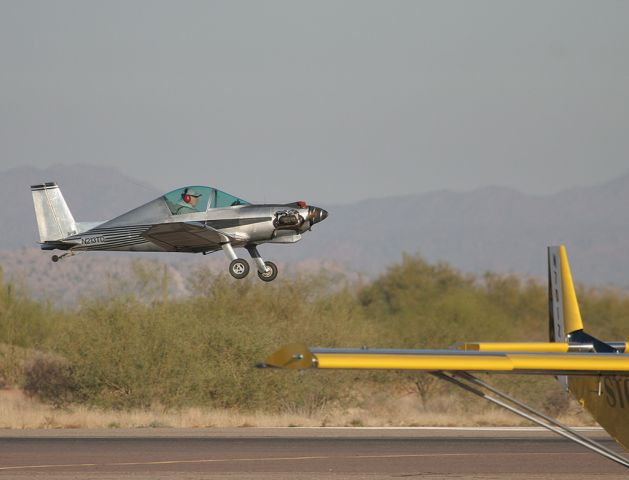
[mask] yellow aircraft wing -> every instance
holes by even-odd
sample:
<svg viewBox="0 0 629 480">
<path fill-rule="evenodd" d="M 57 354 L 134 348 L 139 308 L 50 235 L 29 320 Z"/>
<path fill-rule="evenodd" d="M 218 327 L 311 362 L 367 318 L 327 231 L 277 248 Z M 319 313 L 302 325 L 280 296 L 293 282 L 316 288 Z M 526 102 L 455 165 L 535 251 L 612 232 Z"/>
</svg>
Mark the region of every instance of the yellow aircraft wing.
<svg viewBox="0 0 629 480">
<path fill-rule="evenodd" d="M 315 369 L 402 370 L 430 373 L 582 445 L 620 464 L 629 467 L 629 460 L 520 402 L 475 377 L 473 373 L 510 374 L 527 374 L 567 376 L 567 387 L 583 407 L 587 409 L 607 432 L 625 449 L 629 449 L 629 354 L 617 353 L 575 352 L 571 353 L 523 352 L 526 344 L 509 344 L 515 351 L 487 351 L 489 344 L 484 344 L 485 351 L 332 349 L 310 348 L 303 344 L 290 344 L 270 355 L 261 366 L 289 369 Z M 535 344 L 538 351 L 544 348 L 542 344 Z M 482 389 L 491 391 L 489 396 Z"/>
<path fill-rule="evenodd" d="M 370 369 L 413 370 L 426 372 L 455 371 L 492 373 L 564 375 L 610 375 L 629 376 L 629 355 L 614 353 L 549 353 L 527 352 L 488 352 L 437 350 L 380 350 L 358 349 L 327 349 L 309 348 L 302 344 L 292 344 L 284 347 L 267 358 L 264 366 L 294 369 L 314 368 L 325 369 Z"/>
<path fill-rule="evenodd" d="M 404 370 L 430 373 L 551 430 L 629 468 L 629 460 L 522 403 L 475 377 L 472 373 L 553 375 L 576 397 L 579 402 L 620 445 L 629 450 L 629 357 L 625 341 L 611 342 L 598 340 L 585 332 L 575 292 L 565 247 L 557 246 L 548 249 L 550 343 L 459 343 L 448 350 L 407 350 L 310 348 L 303 344 L 290 344 L 270 355 L 261 366 L 291 369 L 349 369 Z"/>
</svg>

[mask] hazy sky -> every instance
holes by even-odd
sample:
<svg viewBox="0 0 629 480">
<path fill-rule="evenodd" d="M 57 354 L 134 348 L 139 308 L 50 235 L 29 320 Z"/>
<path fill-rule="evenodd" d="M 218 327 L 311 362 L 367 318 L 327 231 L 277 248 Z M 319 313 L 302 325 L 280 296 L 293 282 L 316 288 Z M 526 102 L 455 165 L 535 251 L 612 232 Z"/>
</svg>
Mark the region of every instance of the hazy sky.
<svg viewBox="0 0 629 480">
<path fill-rule="evenodd" d="M 344 203 L 368 197 L 411 193 L 444 188 L 466 190 L 495 183 L 533 193 L 553 192 L 574 185 L 602 182 L 629 170 L 629 1 L 294 1 L 48 1 L 2 0 L 0 4 L 0 171 L 20 165 L 42 166 L 82 163 L 113 167 L 165 189 L 193 183 L 214 185 L 251 200 L 284 201 L 303 199 L 328 203 Z"/>
</svg>

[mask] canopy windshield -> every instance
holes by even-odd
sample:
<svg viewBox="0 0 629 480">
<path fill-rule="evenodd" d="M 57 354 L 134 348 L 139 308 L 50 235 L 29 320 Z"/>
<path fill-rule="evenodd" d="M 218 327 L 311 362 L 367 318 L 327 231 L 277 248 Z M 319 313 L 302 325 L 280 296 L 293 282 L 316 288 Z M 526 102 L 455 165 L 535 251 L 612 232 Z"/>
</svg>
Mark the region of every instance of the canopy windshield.
<svg viewBox="0 0 629 480">
<path fill-rule="evenodd" d="M 174 190 L 164 195 L 163 198 L 172 214 L 177 215 L 205 212 L 209 208 L 220 208 L 241 205 L 249 205 L 250 203 L 244 200 L 214 188 L 205 186 L 189 186 Z"/>
<path fill-rule="evenodd" d="M 215 195 L 215 200 L 212 204 L 212 208 L 217 208 L 234 206 L 243 205 L 249 205 L 249 202 L 217 189 L 214 189 Z"/>
</svg>

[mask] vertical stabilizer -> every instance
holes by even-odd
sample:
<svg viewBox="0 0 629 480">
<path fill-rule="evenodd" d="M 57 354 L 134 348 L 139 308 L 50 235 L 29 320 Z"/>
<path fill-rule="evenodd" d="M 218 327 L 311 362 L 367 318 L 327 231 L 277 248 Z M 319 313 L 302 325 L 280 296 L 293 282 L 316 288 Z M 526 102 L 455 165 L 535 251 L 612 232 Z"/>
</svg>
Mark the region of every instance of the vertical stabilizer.
<svg viewBox="0 0 629 480">
<path fill-rule="evenodd" d="M 584 329 L 572 277 L 565 246 L 561 245 L 559 248 L 559 254 L 560 256 L 563 302 L 564 325 L 567 335 Z"/>
<path fill-rule="evenodd" d="M 551 342 L 568 342 L 571 334 L 584 330 L 575 290 L 565 246 L 548 246 L 548 278 L 549 320 L 549 336 Z M 568 388 L 568 378 L 562 375 L 556 377 L 560 384 L 566 389 Z"/>
<path fill-rule="evenodd" d="M 549 310 L 550 342 L 566 342 L 574 344 L 590 345 L 595 352 L 604 353 L 612 353 L 618 351 L 616 347 L 597 339 L 585 332 L 578 304 L 565 246 L 558 246 L 548 247 L 549 300 Z"/>
<path fill-rule="evenodd" d="M 76 233 L 77 229 L 76 223 L 71 213 L 57 184 L 53 182 L 49 182 L 43 184 L 30 186 L 32 193 L 36 217 L 39 233 L 41 243 L 60 240 Z"/>
<path fill-rule="evenodd" d="M 565 247 L 561 245 L 548 247 L 548 273 L 549 303 L 549 325 L 550 341 L 555 342 L 565 342 L 570 334 L 583 330 L 582 320 Z"/>
</svg>

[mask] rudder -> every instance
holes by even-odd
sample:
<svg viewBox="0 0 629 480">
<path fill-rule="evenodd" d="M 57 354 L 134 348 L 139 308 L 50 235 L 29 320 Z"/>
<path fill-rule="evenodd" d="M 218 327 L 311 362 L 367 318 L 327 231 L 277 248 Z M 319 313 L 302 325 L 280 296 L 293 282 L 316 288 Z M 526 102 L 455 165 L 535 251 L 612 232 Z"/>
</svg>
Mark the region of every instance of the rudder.
<svg viewBox="0 0 629 480">
<path fill-rule="evenodd" d="M 59 187 L 55 182 L 47 182 L 47 183 L 31 186 L 32 193 L 40 240 L 41 243 L 60 240 L 76 233 L 77 233 L 77 226 L 73 216 L 67 205 Z"/>
<path fill-rule="evenodd" d="M 583 330 L 583 324 L 577 300 L 565 246 L 548 246 L 548 258 L 549 336 L 551 342 L 565 342 L 570 334 Z"/>
</svg>

